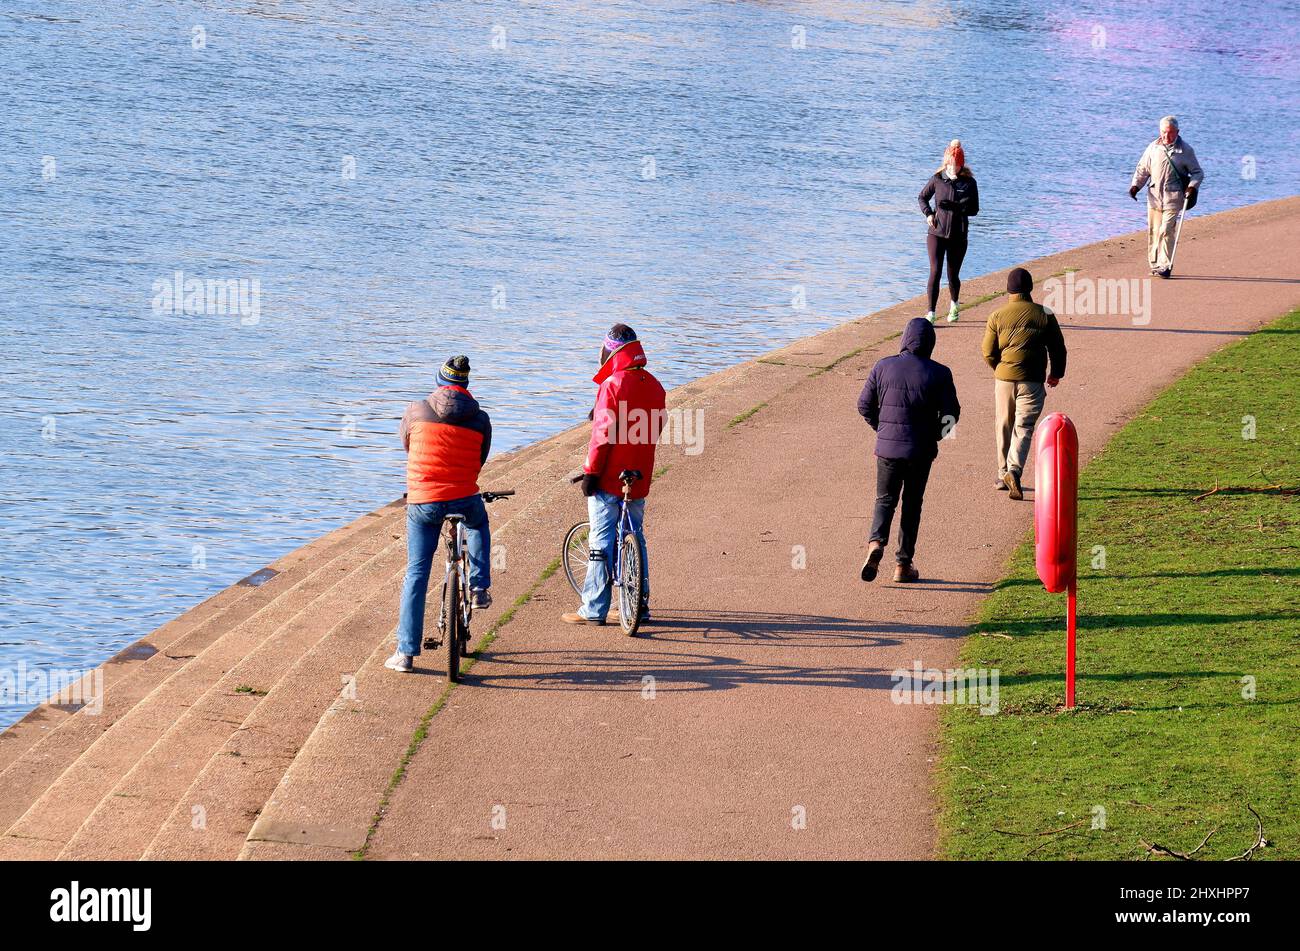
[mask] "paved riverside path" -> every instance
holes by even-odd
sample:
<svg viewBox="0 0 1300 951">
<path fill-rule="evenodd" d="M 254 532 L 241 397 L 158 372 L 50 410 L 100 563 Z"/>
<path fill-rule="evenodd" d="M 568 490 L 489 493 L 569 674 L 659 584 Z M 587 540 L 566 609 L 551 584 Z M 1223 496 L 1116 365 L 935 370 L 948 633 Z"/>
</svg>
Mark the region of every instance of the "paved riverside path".
<svg viewBox="0 0 1300 951">
<path fill-rule="evenodd" d="M 586 426 L 489 461 L 483 487 L 519 489 L 516 499 L 492 506 L 494 541 L 505 558 L 494 583 L 495 606 L 474 621 L 479 636 L 531 592 L 436 714 L 398 783 L 390 785 L 429 709 L 446 688 L 441 650 L 419 658 L 414 676 L 386 672 L 404 557 L 401 507 L 389 505 L 277 561 L 270 581 L 225 590 L 106 662 L 103 710 L 44 704 L 0 738 L 0 858 L 345 858 L 518 857 L 785 857 L 922 858 L 934 855 L 936 708 L 890 703 L 891 670 L 953 666 L 967 622 L 1031 523 L 1032 506 L 993 489 L 992 378 L 978 351 L 985 318 L 1000 299 L 966 310 L 957 324 L 940 323 L 935 357 L 954 368 L 964 419 L 934 466 L 917 553 L 923 584 L 891 584 L 892 550 L 875 584 L 858 581 L 874 490 L 873 437 L 854 405 L 871 363 L 897 349 L 896 333 L 922 309 L 917 298 L 672 391 L 670 405 L 704 414 L 703 452 L 665 445 L 647 515 L 655 621 L 639 639 L 626 639 L 616 626 L 569 628 L 557 618 L 577 603 L 561 574 L 540 580 L 568 525 L 586 516 L 584 502 L 563 476 L 582 459 Z M 1060 316 L 1070 351 L 1068 373 L 1046 404 L 1075 418 L 1086 460 L 1147 401 L 1197 360 L 1300 303 L 1300 197 L 1188 220 L 1173 281 L 1152 280 L 1151 323 L 1135 326 L 1130 316 Z M 1075 267 L 1077 279 L 1146 277 L 1143 237 L 1130 235 L 1028 263 L 1037 281 Z M 1005 287 L 1002 272 L 963 282 L 971 301 Z M 652 367 L 663 354 L 652 337 L 646 343 Z M 1123 200 L 1116 213 L 1140 215 Z"/>
<path fill-rule="evenodd" d="M 944 443 L 930 480 L 916 559 L 924 584 L 892 584 L 893 545 L 874 585 L 858 580 L 874 491 L 873 436 L 854 406 L 869 367 L 899 344 L 891 339 L 814 376 L 808 371 L 881 336 L 875 322 L 830 336 L 838 350 L 805 341 L 768 359 L 805 367 L 796 378 L 751 379 L 752 405 L 768 404 L 730 430 L 716 413 L 707 417 L 703 453 L 664 453 L 671 470 L 654 487 L 647 515 L 655 620 L 646 638 L 624 639 L 617 627 L 567 628 L 555 617 L 576 602 L 559 577 L 520 612 L 435 720 L 372 839 L 370 857 L 919 858 L 933 855 L 936 708 L 890 703 L 891 671 L 918 661 L 927 669 L 953 666 L 966 623 L 1031 523 L 1032 504 L 996 491 L 991 372 L 979 353 L 985 319 L 1003 298 L 963 312 L 959 323 L 939 325 L 934 357 L 952 367 L 964 412 L 955 439 Z M 1045 412 L 1065 411 L 1077 424 L 1085 460 L 1154 395 L 1205 355 L 1300 303 L 1300 266 L 1291 250 L 1300 242 L 1300 203 L 1294 200 L 1186 224 L 1173 281 L 1152 280 L 1150 324 L 1136 327 L 1130 317 L 1060 315 L 1070 353 L 1065 381 L 1049 394 Z M 1132 237 L 1061 255 L 1032 269 L 1037 282 L 1066 267 L 1079 267 L 1076 278 L 1147 277 L 1142 239 Z M 888 329 L 922 311 L 895 308 Z M 653 700 L 642 690 L 646 676 L 654 677 Z M 993 279 L 965 291 L 974 300 Z M 797 806 L 807 828 L 792 828 Z M 645 341 L 653 365 L 656 341 Z"/>
</svg>

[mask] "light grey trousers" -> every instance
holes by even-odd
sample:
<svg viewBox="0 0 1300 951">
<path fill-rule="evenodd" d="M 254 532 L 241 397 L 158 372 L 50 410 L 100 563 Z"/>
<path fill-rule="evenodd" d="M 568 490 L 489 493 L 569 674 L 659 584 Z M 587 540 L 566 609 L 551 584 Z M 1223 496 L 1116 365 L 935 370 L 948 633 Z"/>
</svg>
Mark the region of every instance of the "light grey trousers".
<svg viewBox="0 0 1300 951">
<path fill-rule="evenodd" d="M 995 380 L 995 430 L 998 464 L 998 477 L 1002 478 L 1010 471 L 1021 475 L 1029 454 L 1035 426 L 1043 409 L 1045 398 L 1045 384 L 1040 382 L 1019 382 Z"/>
</svg>

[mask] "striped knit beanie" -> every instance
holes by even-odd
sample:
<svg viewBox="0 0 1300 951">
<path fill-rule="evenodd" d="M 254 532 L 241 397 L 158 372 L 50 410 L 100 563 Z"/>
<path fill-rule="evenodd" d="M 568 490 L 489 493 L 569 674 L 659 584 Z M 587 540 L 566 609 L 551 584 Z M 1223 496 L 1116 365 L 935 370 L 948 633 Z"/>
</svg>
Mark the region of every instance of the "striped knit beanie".
<svg viewBox="0 0 1300 951">
<path fill-rule="evenodd" d="M 449 358 L 439 371 L 437 379 L 440 386 L 453 386 L 468 387 L 470 374 L 470 363 L 468 357 L 463 355 L 459 355 Z"/>
</svg>

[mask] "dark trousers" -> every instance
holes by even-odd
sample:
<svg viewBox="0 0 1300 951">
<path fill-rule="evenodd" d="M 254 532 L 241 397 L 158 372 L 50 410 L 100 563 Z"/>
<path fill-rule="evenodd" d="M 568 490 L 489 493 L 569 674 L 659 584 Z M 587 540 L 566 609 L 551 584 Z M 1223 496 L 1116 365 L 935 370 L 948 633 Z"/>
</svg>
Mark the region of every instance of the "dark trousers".
<svg viewBox="0 0 1300 951">
<path fill-rule="evenodd" d="M 967 240 L 966 236 L 944 239 L 932 234 L 927 234 L 927 243 L 930 265 L 927 287 L 929 311 L 934 312 L 939 298 L 941 274 L 946 256 L 948 283 L 951 300 L 956 302 L 959 298 L 961 284 L 960 277 L 960 270 L 967 248 Z"/>
<path fill-rule="evenodd" d="M 923 499 L 932 463 L 930 459 L 895 459 L 876 457 L 877 469 L 877 492 L 870 539 L 887 546 L 894 514 L 901 497 L 902 509 L 900 524 L 901 539 L 897 552 L 897 561 L 901 564 L 911 564 L 913 557 L 921 518 Z"/>
</svg>

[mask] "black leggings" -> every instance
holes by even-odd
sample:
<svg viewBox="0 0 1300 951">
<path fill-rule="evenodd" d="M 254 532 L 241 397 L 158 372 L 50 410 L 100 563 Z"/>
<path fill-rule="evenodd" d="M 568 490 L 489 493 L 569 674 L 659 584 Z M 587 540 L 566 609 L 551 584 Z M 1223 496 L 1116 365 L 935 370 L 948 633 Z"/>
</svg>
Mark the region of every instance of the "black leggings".
<svg viewBox="0 0 1300 951">
<path fill-rule="evenodd" d="M 966 237 L 944 239 L 933 234 L 927 234 L 927 246 L 930 264 L 929 278 L 927 286 L 929 311 L 934 312 L 939 298 L 940 282 L 944 259 L 946 253 L 948 283 L 951 299 L 957 302 L 960 292 L 960 270 L 967 248 L 967 241 Z"/>
</svg>

